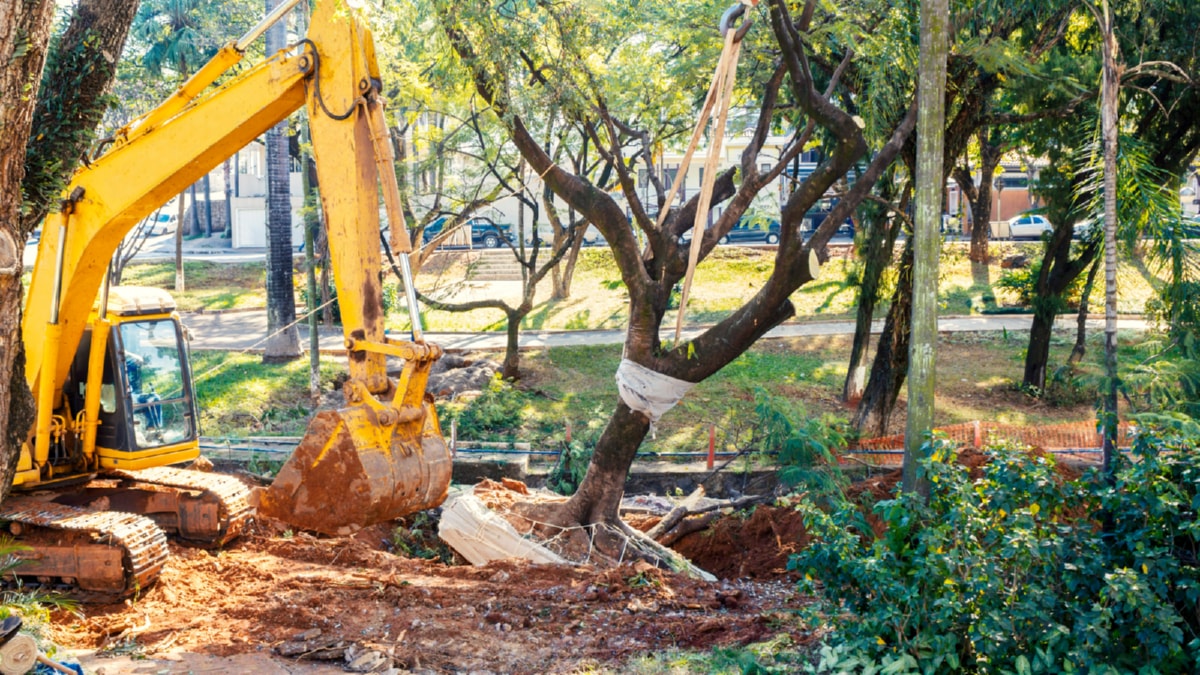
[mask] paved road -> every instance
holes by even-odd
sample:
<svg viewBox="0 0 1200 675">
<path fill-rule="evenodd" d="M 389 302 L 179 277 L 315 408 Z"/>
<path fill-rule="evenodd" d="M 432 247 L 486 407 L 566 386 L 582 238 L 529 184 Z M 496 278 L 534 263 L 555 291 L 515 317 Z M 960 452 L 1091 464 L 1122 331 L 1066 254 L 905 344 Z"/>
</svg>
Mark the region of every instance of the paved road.
<svg viewBox="0 0 1200 675">
<path fill-rule="evenodd" d="M 265 310 L 185 314 L 182 319 L 192 332 L 192 349 L 237 351 L 260 349 L 267 333 Z M 529 330 L 520 334 L 520 348 L 622 344 L 625 336 L 622 330 L 559 331 Z M 1030 315 L 998 315 L 994 316 L 952 317 L 939 319 L 939 332 L 1009 331 L 1015 333 L 1029 331 L 1032 319 Z M 435 333 L 427 333 L 427 339 L 449 349 L 460 350 L 483 349 L 504 349 L 507 335 L 497 332 L 475 333 Z M 767 333 L 766 338 L 783 338 L 812 336 L 851 335 L 854 331 L 853 321 L 786 323 Z M 320 329 L 320 344 L 323 351 L 335 352 L 343 350 L 341 331 Z M 1135 318 L 1123 318 L 1118 325 L 1123 330 L 1146 330 L 1146 321 Z M 1076 325 L 1072 315 L 1059 318 L 1059 327 L 1070 329 Z M 1089 322 L 1089 330 L 1102 330 L 1104 320 L 1092 318 Z M 684 330 L 685 340 L 698 335 L 704 328 L 698 327 Z M 307 325 L 300 325 L 301 340 L 304 347 L 308 346 Z M 875 321 L 872 332 L 882 332 L 883 321 Z M 663 331 L 662 340 L 673 339 L 673 331 Z"/>
</svg>

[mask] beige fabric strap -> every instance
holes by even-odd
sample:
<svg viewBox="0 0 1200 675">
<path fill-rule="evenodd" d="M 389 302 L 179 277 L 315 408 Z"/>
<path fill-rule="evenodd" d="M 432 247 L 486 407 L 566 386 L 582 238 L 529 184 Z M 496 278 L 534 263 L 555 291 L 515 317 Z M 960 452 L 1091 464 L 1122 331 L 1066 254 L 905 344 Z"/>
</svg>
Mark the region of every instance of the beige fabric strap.
<svg viewBox="0 0 1200 675">
<path fill-rule="evenodd" d="M 717 165 L 720 157 L 731 98 L 734 86 L 741 43 L 735 39 L 735 30 L 728 30 L 713 84 L 683 162 L 677 173 L 670 193 L 672 197 L 686 172 L 697 141 L 707 123 L 713 102 L 717 103 L 717 119 L 712 130 L 711 141 L 704 167 L 700 197 L 695 216 L 692 238 L 690 244 L 688 265 L 676 320 L 675 345 L 679 342 L 690 293 L 690 289 L 698 259 L 710 207 Z M 660 229 L 670 202 L 669 198 L 658 217 Z"/>
</svg>

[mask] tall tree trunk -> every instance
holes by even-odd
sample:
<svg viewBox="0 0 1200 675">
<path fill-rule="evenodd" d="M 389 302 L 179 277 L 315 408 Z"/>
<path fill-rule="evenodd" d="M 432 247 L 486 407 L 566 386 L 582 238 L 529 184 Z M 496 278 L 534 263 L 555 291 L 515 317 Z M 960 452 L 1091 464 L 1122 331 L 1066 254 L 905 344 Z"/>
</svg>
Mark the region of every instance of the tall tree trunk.
<svg viewBox="0 0 1200 675">
<path fill-rule="evenodd" d="M 847 403 L 856 403 L 862 398 L 866 380 L 865 353 L 870 339 L 875 309 L 878 305 L 880 288 L 883 275 L 894 259 L 894 244 L 900 227 L 895 218 L 889 216 L 886 208 L 878 208 L 864 220 L 866 229 L 859 252 L 863 260 L 862 279 L 859 290 L 855 330 L 841 399 Z M 881 197 L 886 200 L 891 199 L 893 172 L 888 172 L 881 183 Z M 907 189 L 898 208 L 901 213 L 905 210 L 909 192 Z"/>
<path fill-rule="evenodd" d="M 904 492 L 915 492 L 927 497 L 929 492 L 929 480 L 919 475 L 919 465 L 926 436 L 933 428 L 935 400 L 935 353 L 937 333 L 937 303 L 938 256 L 941 242 L 939 233 L 946 176 L 943 172 L 946 62 L 948 46 L 948 0 L 923 0 L 921 6 L 921 26 L 918 92 L 919 110 L 917 135 L 916 214 L 913 239 L 914 243 L 912 331 L 909 359 L 911 371 L 908 380 L 908 401 L 902 486 Z"/>
<path fill-rule="evenodd" d="M 864 435 L 884 435 L 908 369 L 909 346 L 912 299 L 912 273 L 913 261 L 912 238 L 906 244 L 898 269 L 897 287 L 894 292 L 883 332 L 880 337 L 867 384 L 853 419 L 854 426 Z"/>
<path fill-rule="evenodd" d="M 185 192 L 181 192 L 177 197 L 177 214 L 175 225 L 175 235 L 174 239 L 175 255 L 175 279 L 174 290 L 176 294 L 182 294 L 185 290 L 185 279 L 182 252 L 183 231 L 185 220 Z"/>
<path fill-rule="evenodd" d="M 227 158 L 224 163 L 223 167 L 224 193 L 225 200 L 224 205 L 224 216 L 225 228 L 222 233 L 224 238 L 231 238 L 232 222 L 232 199 L 233 195 L 232 176 L 232 160 Z"/>
<path fill-rule="evenodd" d="M 1103 62 L 1101 94 L 1101 128 L 1103 147 L 1103 181 L 1105 272 L 1105 388 L 1103 394 L 1103 413 L 1100 420 L 1103 432 L 1103 465 L 1105 476 L 1111 481 L 1113 476 L 1117 434 L 1117 264 L 1116 249 L 1117 205 L 1116 201 L 1118 134 L 1117 126 L 1120 72 L 1116 60 L 1119 49 L 1108 0 L 1103 0 L 1101 25 Z"/>
<path fill-rule="evenodd" d="M 999 143 L 993 144 L 989 142 L 989 129 L 982 129 L 978 135 L 981 156 L 980 165 L 980 183 L 971 199 L 972 223 L 972 233 L 969 254 L 969 260 L 978 263 L 987 263 L 990 258 L 989 248 L 990 232 L 990 224 L 992 217 L 992 187 L 996 169 L 999 165 L 1003 154 L 1003 148 Z"/>
<path fill-rule="evenodd" d="M 197 182 L 190 185 L 189 190 L 191 201 L 191 216 L 190 220 L 191 224 L 191 229 L 190 236 L 195 237 L 199 237 L 203 235 L 200 213 L 200 205 L 197 194 Z"/>
<path fill-rule="evenodd" d="M 330 275 L 328 235 L 327 229 L 322 222 L 317 235 L 317 244 L 318 256 L 321 265 L 319 279 L 318 278 L 322 310 L 321 317 L 322 324 L 326 326 L 333 326 L 335 322 L 332 289 Z"/>
<path fill-rule="evenodd" d="M 266 275 L 268 334 L 262 362 L 271 363 L 291 361 L 303 356 L 298 331 L 295 325 L 296 315 L 293 278 L 292 233 L 292 222 L 287 131 L 287 124 L 284 120 L 266 132 L 267 204 L 267 238 Z M 273 53 L 284 47 L 285 23 L 279 22 L 266 32 L 266 53 Z M 267 0 L 265 9 L 269 12 L 279 4 L 278 0 Z"/>
<path fill-rule="evenodd" d="M 211 188 L 209 174 L 206 173 L 203 180 L 205 216 L 204 221 L 204 236 L 209 239 L 212 235 L 212 219 L 211 196 Z"/>
<path fill-rule="evenodd" d="M 21 326 L 23 251 L 28 232 L 21 225 L 21 184 L 25 174 L 24 160 L 37 96 L 29 96 L 28 85 L 39 81 L 45 59 L 54 4 L 49 0 L 38 0 L 29 2 L 0 2 L 0 100 L 4 103 L 0 107 L 0 444 L 0 500 L 9 493 L 21 445 L 34 418 L 31 394 L 26 384 Z"/>
<path fill-rule="evenodd" d="M 1092 291 L 1099 266 L 1098 260 L 1090 266 L 1082 294 L 1077 314 L 1077 321 L 1076 340 L 1068 360 L 1069 365 L 1075 365 L 1081 362 L 1086 353 L 1086 326 L 1089 310 L 1089 298 Z"/>
<path fill-rule="evenodd" d="M 320 356 L 317 306 L 316 245 L 317 234 L 320 228 L 320 220 L 317 207 L 318 198 L 315 165 L 311 153 L 306 150 L 302 155 L 302 186 L 305 202 L 304 216 L 305 220 L 305 266 L 307 295 L 306 310 L 308 314 L 310 371 L 310 396 L 315 406 L 320 400 Z M 308 148 L 308 127 L 306 122 L 304 126 L 305 143 L 301 146 Z"/>
<path fill-rule="evenodd" d="M 1098 253 L 1097 246 L 1088 246 L 1073 260 L 1069 259 L 1070 240 L 1066 225 L 1063 232 L 1056 231 L 1047 245 L 1038 279 L 1036 283 L 1033 304 L 1034 311 L 1024 366 L 1023 386 L 1035 392 L 1044 392 L 1048 368 L 1051 337 L 1056 316 L 1064 305 L 1063 297 L 1070 285 L 1095 258 Z"/>
</svg>

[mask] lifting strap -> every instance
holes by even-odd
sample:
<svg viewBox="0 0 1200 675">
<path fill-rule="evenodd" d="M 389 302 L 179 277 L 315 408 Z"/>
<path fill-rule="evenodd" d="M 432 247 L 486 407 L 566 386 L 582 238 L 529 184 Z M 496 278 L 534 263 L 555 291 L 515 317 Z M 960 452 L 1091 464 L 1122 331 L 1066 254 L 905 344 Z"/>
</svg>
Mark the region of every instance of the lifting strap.
<svg viewBox="0 0 1200 675">
<path fill-rule="evenodd" d="M 682 184 L 699 141 L 715 107 L 717 114 L 702 175 L 700 197 L 696 211 L 689 251 L 689 257 L 675 329 L 675 344 L 678 346 L 692 282 L 708 217 L 718 161 L 720 157 L 742 40 L 752 21 L 746 20 L 736 29 L 731 26 L 732 21 L 743 14 L 747 7 L 754 7 L 758 0 L 743 0 L 726 11 L 721 20 L 721 29 L 724 39 L 723 49 L 702 109 L 680 166 L 677 170 L 665 202 L 658 215 L 657 226 L 660 231 L 669 212 L 669 207 Z"/>
</svg>

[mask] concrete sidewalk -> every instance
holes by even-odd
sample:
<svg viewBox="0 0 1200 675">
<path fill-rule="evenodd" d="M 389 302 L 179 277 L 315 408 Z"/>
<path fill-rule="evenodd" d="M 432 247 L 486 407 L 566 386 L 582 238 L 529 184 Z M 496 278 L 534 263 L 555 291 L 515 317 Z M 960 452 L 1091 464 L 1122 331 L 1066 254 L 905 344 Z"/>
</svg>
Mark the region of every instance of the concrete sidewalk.
<svg viewBox="0 0 1200 675">
<path fill-rule="evenodd" d="M 182 318 L 192 335 L 191 349 L 202 350 L 261 351 L 267 332 L 266 312 L 261 310 L 183 314 Z M 522 349 L 554 347 L 623 344 L 625 336 L 624 330 L 594 330 L 572 331 L 527 330 L 520 333 L 519 344 Z M 980 332 L 989 331 L 1028 332 L 1033 318 L 1029 315 L 988 315 L 939 319 L 939 332 Z M 506 334 L 501 332 L 457 333 L 428 332 L 425 338 L 449 350 L 503 350 L 507 341 Z M 785 338 L 842 335 L 853 335 L 855 326 L 851 321 L 815 322 L 809 321 L 786 323 L 768 332 L 765 338 Z M 338 329 L 320 328 L 320 350 L 327 352 L 344 351 L 342 332 Z M 1148 322 L 1139 318 L 1122 318 L 1118 325 L 1121 330 L 1145 331 Z M 1070 330 L 1076 326 L 1074 316 L 1061 316 L 1056 324 L 1057 328 Z M 707 326 L 684 329 L 684 339 L 690 339 L 700 334 Z M 308 330 L 306 322 L 299 326 L 302 347 L 308 347 Z M 1090 319 L 1087 326 L 1090 331 L 1103 330 L 1103 319 Z M 882 332 L 883 320 L 873 322 L 872 333 Z M 673 330 L 661 332 L 662 340 L 673 340 Z"/>
</svg>

